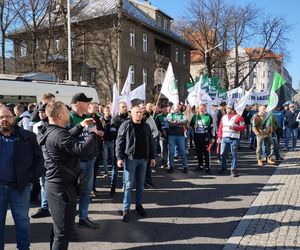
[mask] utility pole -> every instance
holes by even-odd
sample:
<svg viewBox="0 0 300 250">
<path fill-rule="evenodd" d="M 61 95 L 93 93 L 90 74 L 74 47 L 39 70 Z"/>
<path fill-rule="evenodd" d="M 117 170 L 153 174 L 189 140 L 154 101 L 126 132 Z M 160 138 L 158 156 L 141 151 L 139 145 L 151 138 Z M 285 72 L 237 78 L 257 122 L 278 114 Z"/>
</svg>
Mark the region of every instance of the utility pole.
<svg viewBox="0 0 300 250">
<path fill-rule="evenodd" d="M 71 38 L 72 40 L 71 33 L 71 22 L 70 5 L 70 0 L 67 0 L 67 21 L 68 39 L 68 80 L 71 81 L 72 81 L 72 47 L 71 45 L 72 43 Z"/>
<path fill-rule="evenodd" d="M 122 27 L 123 9 L 123 4 L 122 0 L 117 0 L 117 10 L 118 22 L 117 26 L 118 38 L 118 52 L 117 71 L 117 83 L 119 93 L 120 91 L 122 77 L 121 74 L 122 67 L 121 69 L 121 65 L 122 59 L 121 61 L 122 54 L 121 56 L 122 38 Z"/>
</svg>

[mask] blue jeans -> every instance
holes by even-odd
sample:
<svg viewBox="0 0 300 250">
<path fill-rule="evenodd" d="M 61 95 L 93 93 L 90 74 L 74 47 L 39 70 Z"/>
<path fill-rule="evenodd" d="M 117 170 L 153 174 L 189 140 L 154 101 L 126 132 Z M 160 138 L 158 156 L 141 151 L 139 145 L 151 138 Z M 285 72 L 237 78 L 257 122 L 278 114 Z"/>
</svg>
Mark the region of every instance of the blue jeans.
<svg viewBox="0 0 300 250">
<path fill-rule="evenodd" d="M 285 148 L 288 149 L 289 149 L 289 140 L 292 133 L 292 147 L 295 148 L 297 143 L 298 132 L 298 128 L 293 128 L 285 127 L 286 132 L 285 141 Z"/>
<path fill-rule="evenodd" d="M 108 158 L 110 155 L 112 163 L 112 168 L 113 168 L 115 156 L 114 149 L 114 141 L 107 141 L 102 145 L 103 147 L 103 161 L 104 171 L 107 172 L 108 170 Z"/>
<path fill-rule="evenodd" d="M 124 199 L 123 200 L 123 210 L 130 210 L 131 200 L 131 196 L 134 183 L 135 181 L 136 185 L 136 205 L 142 205 L 142 196 L 144 188 L 144 184 L 147 166 L 147 160 L 145 159 L 135 159 L 133 160 L 125 159 L 125 164 L 123 174 Z"/>
<path fill-rule="evenodd" d="M 176 136 L 170 135 L 168 136 L 169 150 L 169 160 L 170 168 L 174 168 L 174 163 L 175 149 L 176 145 L 179 152 L 181 158 L 182 164 L 183 167 L 185 168 L 189 167 L 187 165 L 187 157 L 185 145 L 185 140 L 186 140 L 185 136 Z"/>
<path fill-rule="evenodd" d="M 3 250 L 4 248 L 4 240 L 5 222 L 7 210 L 9 205 L 11 210 L 15 225 L 17 245 L 18 250 L 28 250 L 30 245 L 30 224 L 28 214 L 30 206 L 30 185 L 27 185 L 24 189 L 22 193 L 20 194 L 19 190 L 11 186 L 7 187 L 8 186 L 0 186 L 0 245 L 0 249 Z"/>
<path fill-rule="evenodd" d="M 92 190 L 93 186 L 94 172 L 94 166 L 96 158 L 91 160 L 87 161 L 81 161 L 80 164 L 80 168 L 84 171 L 85 171 L 87 178 L 87 185 L 86 190 L 82 192 L 79 198 L 79 217 L 80 219 L 87 218 L 88 216 L 88 209 L 90 202 L 90 194 Z"/>
<path fill-rule="evenodd" d="M 45 174 L 44 172 L 40 178 L 39 177 L 41 189 L 41 208 L 44 209 L 48 209 L 48 204 L 47 197 L 45 189 Z"/>
<path fill-rule="evenodd" d="M 239 142 L 239 139 L 230 138 L 228 137 L 224 137 L 226 138 L 222 138 L 221 145 L 220 156 L 221 154 L 222 169 L 227 169 L 227 161 L 228 149 L 230 148 L 231 153 L 232 157 L 231 170 L 235 170 L 236 169 L 237 161 L 237 150 Z"/>
</svg>

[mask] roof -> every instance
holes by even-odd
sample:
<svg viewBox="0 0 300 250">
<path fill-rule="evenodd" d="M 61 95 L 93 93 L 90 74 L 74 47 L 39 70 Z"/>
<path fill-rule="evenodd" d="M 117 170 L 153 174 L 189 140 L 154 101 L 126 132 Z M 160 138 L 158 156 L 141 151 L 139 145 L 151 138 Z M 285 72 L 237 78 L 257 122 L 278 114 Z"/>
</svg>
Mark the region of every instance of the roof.
<svg viewBox="0 0 300 250">
<path fill-rule="evenodd" d="M 71 22 L 74 23 L 81 21 L 117 14 L 118 12 L 117 0 L 75 0 L 74 6 L 71 12 Z M 160 11 L 159 9 L 147 3 L 138 2 L 135 0 L 122 0 L 123 4 L 123 13 L 128 16 L 151 28 L 166 36 L 179 42 L 191 48 L 191 43 L 172 30 L 171 29 L 167 30 L 160 26 L 158 24 L 156 21 L 139 8 L 138 9 L 138 4 L 147 4 L 152 7 Z M 20 33 L 24 32 L 24 26 L 16 31 L 9 34 L 11 35 Z M 58 20 L 58 24 L 62 24 L 62 22 Z M 76 6 L 76 2 L 78 3 Z"/>
<path fill-rule="evenodd" d="M 263 52 L 264 54 L 263 59 L 274 59 L 279 62 L 281 62 L 283 58 L 283 55 L 281 54 L 275 54 L 273 51 L 264 49 L 262 48 L 245 48 L 245 50 L 248 55 L 252 60 L 259 59 L 260 55 L 261 56 Z"/>
</svg>

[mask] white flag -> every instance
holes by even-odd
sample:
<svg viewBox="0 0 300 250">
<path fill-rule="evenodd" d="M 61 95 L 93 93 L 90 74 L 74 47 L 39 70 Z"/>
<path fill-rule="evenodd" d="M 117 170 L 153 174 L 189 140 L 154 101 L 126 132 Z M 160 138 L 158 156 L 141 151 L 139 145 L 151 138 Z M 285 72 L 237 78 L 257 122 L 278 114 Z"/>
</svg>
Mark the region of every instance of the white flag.
<svg viewBox="0 0 300 250">
<path fill-rule="evenodd" d="M 146 100 L 146 93 L 145 95 L 146 90 L 146 86 L 147 85 L 143 84 L 133 90 L 131 92 L 131 100 L 135 99 Z"/>
<path fill-rule="evenodd" d="M 162 84 L 161 93 L 165 95 L 169 100 L 169 102 L 171 102 L 176 105 L 177 104 L 179 103 L 178 89 L 177 82 L 174 75 L 172 65 L 170 61 L 169 63 L 166 74 L 164 80 Z"/>
<path fill-rule="evenodd" d="M 210 106 L 212 101 L 211 97 L 203 90 L 202 90 L 201 86 L 203 82 L 203 77 L 201 74 L 199 81 L 195 84 L 194 88 L 189 94 L 187 98 L 188 101 L 191 106 L 199 106 L 200 103 L 206 103 L 208 107 L 209 106 Z"/>
<path fill-rule="evenodd" d="M 130 98 L 131 92 L 132 75 L 132 67 L 130 66 L 128 70 L 128 72 L 127 77 L 125 82 L 121 93 L 122 99 L 122 101 L 126 102 L 128 109 L 132 108 L 131 107 L 131 96 Z"/>
<path fill-rule="evenodd" d="M 116 82 L 113 86 L 113 100 L 111 110 L 111 114 L 114 115 L 118 113 L 119 111 L 119 102 L 121 98 L 119 95 L 119 93 L 118 88 Z"/>
<path fill-rule="evenodd" d="M 245 93 L 242 97 L 242 98 L 237 101 L 234 108 L 237 113 L 237 114 L 242 115 L 247 103 L 247 102 L 253 91 L 254 87 L 252 86 L 250 90 Z"/>
</svg>

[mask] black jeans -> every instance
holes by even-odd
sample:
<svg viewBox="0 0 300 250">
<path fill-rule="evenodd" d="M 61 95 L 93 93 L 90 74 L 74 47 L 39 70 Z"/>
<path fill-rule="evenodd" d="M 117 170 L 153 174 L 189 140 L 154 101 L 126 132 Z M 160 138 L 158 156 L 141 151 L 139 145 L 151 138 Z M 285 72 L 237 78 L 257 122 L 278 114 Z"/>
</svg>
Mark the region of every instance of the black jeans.
<svg viewBox="0 0 300 250">
<path fill-rule="evenodd" d="M 76 210 L 76 203 L 77 197 L 75 184 L 69 183 L 50 183 L 46 181 L 45 188 L 48 200 L 49 208 L 52 216 L 53 222 L 53 230 L 51 234 L 50 245 L 50 249 L 55 250 L 64 250 L 68 249 L 69 240 L 70 236 L 74 229 Z"/>
<path fill-rule="evenodd" d="M 203 155 L 205 159 L 205 167 L 209 169 L 210 165 L 209 153 L 207 149 L 207 148 L 209 144 L 209 140 L 207 140 L 207 136 L 200 134 L 195 133 L 194 137 L 194 141 L 196 149 L 196 153 L 198 161 L 199 166 L 203 166 Z"/>
</svg>

